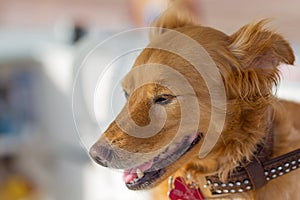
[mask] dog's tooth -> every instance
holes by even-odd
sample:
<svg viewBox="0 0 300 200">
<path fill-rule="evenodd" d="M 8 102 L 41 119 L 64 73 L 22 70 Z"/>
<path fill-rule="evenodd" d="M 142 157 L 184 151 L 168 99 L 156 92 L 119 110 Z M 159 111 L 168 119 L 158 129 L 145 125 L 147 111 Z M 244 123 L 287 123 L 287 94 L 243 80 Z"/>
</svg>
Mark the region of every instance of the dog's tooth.
<svg viewBox="0 0 300 200">
<path fill-rule="evenodd" d="M 136 170 L 136 172 L 139 180 L 140 179 L 144 176 L 144 173 L 139 169 Z"/>
</svg>

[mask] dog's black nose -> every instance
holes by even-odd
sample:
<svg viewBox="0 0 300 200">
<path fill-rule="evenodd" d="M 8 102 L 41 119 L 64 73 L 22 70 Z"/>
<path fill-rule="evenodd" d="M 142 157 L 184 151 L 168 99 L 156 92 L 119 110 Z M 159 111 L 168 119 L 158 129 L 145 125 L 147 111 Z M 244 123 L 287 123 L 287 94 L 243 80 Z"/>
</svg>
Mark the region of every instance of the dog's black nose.
<svg viewBox="0 0 300 200">
<path fill-rule="evenodd" d="M 92 159 L 97 163 L 105 167 L 108 167 L 108 163 L 112 160 L 113 154 L 112 150 L 100 144 L 96 143 L 90 149 L 89 153 Z"/>
</svg>

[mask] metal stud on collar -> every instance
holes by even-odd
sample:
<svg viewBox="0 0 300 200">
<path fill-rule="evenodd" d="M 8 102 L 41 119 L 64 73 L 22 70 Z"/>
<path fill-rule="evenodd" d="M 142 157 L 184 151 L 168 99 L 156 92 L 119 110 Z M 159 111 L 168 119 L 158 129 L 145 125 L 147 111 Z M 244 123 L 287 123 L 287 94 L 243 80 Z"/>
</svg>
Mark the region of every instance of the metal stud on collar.
<svg viewBox="0 0 300 200">
<path fill-rule="evenodd" d="M 273 168 L 269 171 L 266 170 L 264 173 L 266 177 L 266 180 L 269 181 L 285 174 L 297 169 L 300 167 L 300 159 L 296 160 L 293 160 L 289 162 L 286 162 L 282 165 L 284 166 L 277 166 L 277 169 Z M 298 166 L 297 164 L 298 161 Z"/>
<path fill-rule="evenodd" d="M 242 181 L 236 181 L 235 183 L 231 182 L 226 183 L 220 182 L 213 182 L 209 179 L 207 179 L 207 183 L 203 186 L 206 188 L 210 186 L 211 186 L 211 190 L 213 194 L 226 194 L 231 193 L 231 194 L 244 192 L 245 191 L 251 190 L 252 188 L 250 181 L 251 180 L 246 179 Z"/>
</svg>

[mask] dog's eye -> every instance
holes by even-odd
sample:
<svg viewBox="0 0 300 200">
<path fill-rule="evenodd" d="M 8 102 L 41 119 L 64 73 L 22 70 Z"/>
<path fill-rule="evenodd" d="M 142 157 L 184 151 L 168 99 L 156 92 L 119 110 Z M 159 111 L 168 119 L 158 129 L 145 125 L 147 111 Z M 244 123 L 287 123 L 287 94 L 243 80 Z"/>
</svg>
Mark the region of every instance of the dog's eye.
<svg viewBox="0 0 300 200">
<path fill-rule="evenodd" d="M 165 105 L 171 102 L 172 99 L 176 97 L 175 96 L 167 94 L 162 94 L 164 95 L 159 95 L 154 98 L 153 101 L 155 104 Z"/>
</svg>

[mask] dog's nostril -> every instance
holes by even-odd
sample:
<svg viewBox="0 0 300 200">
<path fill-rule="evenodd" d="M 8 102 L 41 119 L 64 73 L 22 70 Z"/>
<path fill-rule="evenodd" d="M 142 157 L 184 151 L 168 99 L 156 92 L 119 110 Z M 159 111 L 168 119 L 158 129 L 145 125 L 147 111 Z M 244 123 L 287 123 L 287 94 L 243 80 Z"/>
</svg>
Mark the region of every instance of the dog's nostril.
<svg viewBox="0 0 300 200">
<path fill-rule="evenodd" d="M 102 159 L 99 158 L 101 157 L 96 156 L 94 160 L 96 160 L 94 161 L 100 165 L 105 166 L 103 167 L 108 167 L 108 166 L 107 162 L 102 160 Z"/>
<path fill-rule="evenodd" d="M 89 152 L 90 155 L 93 160 L 97 163 L 103 166 L 107 167 L 109 162 L 112 160 L 113 154 L 112 150 L 103 146 L 101 146 L 96 144 L 92 146 Z"/>
</svg>

